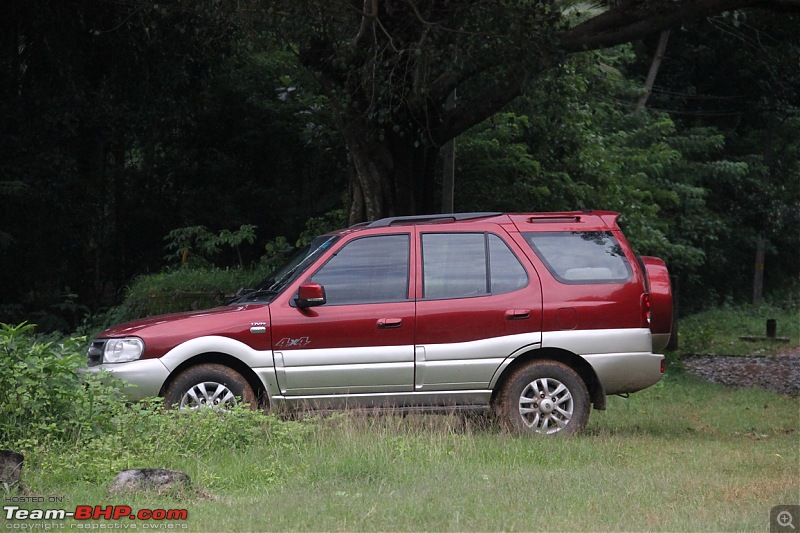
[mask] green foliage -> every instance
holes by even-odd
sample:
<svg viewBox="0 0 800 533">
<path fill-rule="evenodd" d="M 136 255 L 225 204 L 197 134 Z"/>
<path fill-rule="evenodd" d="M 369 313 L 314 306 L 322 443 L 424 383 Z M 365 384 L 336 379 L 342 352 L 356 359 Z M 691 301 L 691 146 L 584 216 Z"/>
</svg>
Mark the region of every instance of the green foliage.
<svg viewBox="0 0 800 533">
<path fill-rule="evenodd" d="M 212 264 L 212 258 L 220 252 L 222 247 L 228 247 L 237 251 L 240 267 L 244 266 L 239 248 L 244 242 L 252 244 L 255 240 L 256 236 L 255 232 L 256 226 L 250 224 L 246 224 L 234 231 L 224 229 L 217 233 L 212 233 L 204 226 L 193 226 L 175 229 L 169 232 L 164 238 L 167 243 L 164 248 L 170 253 L 164 258 L 172 262 L 176 262 L 182 265 L 191 266 L 208 266 Z"/>
<path fill-rule="evenodd" d="M 797 135 L 788 135 L 796 118 L 772 123 L 769 136 L 764 133 L 746 141 L 713 124 L 686 124 L 667 113 L 653 109 L 637 110 L 634 103 L 642 85 L 627 73 L 632 72 L 636 59 L 631 45 L 568 57 L 560 68 L 547 73 L 505 112 L 480 124 L 457 139 L 456 210 L 536 210 L 607 209 L 620 212 L 622 228 L 638 253 L 664 258 L 682 291 L 681 305 L 690 312 L 732 296 L 741 299 L 750 293 L 756 236 L 761 233 L 768 238 L 767 285 L 777 295 L 785 292 L 776 283 L 796 278 L 798 263 L 790 250 L 798 248 L 797 232 L 790 230 L 800 219 L 800 180 Z M 738 153 L 735 145 L 772 146 L 771 156 Z"/>
<path fill-rule="evenodd" d="M 800 313 L 800 278 L 796 278 L 791 282 L 784 285 L 780 291 L 776 291 L 770 298 L 770 303 L 777 307 L 791 312 Z"/>
<path fill-rule="evenodd" d="M 85 329 L 91 331 L 127 320 L 175 312 L 204 309 L 223 305 L 241 288 L 253 288 L 268 274 L 283 263 L 289 253 L 297 247 L 307 244 L 313 237 L 344 225 L 345 211 L 341 209 L 329 212 L 325 216 L 309 218 L 303 231 L 293 247 L 285 236 L 277 236 L 265 245 L 265 251 L 257 267 L 226 269 L 207 266 L 207 261 L 196 262 L 188 261 L 182 268 L 136 277 L 128 287 L 122 304 L 113 308 L 104 315 L 95 317 L 92 324 L 86 324 Z M 199 250 L 193 256 L 214 254 L 224 245 L 234 247 L 245 241 L 252 243 L 255 239 L 255 226 L 245 224 L 238 232 L 223 231 L 216 235 L 201 227 L 191 227 L 174 230 L 165 237 L 168 249 L 175 250 L 182 254 L 181 250 Z"/>
<path fill-rule="evenodd" d="M 322 216 L 309 218 L 305 224 L 305 228 L 298 238 L 296 244 L 299 247 L 310 243 L 312 239 L 318 236 L 331 231 L 343 228 L 347 226 L 347 213 L 345 209 L 336 209 L 326 213 Z"/>
<path fill-rule="evenodd" d="M 714 338 L 717 333 L 716 325 L 712 322 L 696 319 L 688 319 L 681 329 L 679 339 L 681 352 L 691 355 L 696 354 L 707 354 L 711 348 Z"/>
<path fill-rule="evenodd" d="M 149 316 L 174 312 L 211 308 L 224 304 L 241 287 L 253 287 L 268 271 L 263 268 L 252 269 L 240 268 L 232 269 L 210 268 L 180 268 L 180 269 L 136 277 L 127 289 L 123 303 L 111 312 L 107 324 Z"/>
<path fill-rule="evenodd" d="M 260 260 L 262 265 L 268 271 L 274 270 L 284 263 L 290 252 L 295 249 L 293 248 L 284 236 L 279 236 L 274 239 L 265 245 L 265 251 Z"/>
<path fill-rule="evenodd" d="M 93 374 L 80 375 L 77 370 L 86 364 L 85 338 L 68 338 L 59 342 L 37 338 L 33 333 L 34 326 L 30 324 L 9 325 L 0 323 L 0 447 L 52 442 L 61 443 L 101 431 L 109 425 L 121 398 L 118 381 Z"/>
<path fill-rule="evenodd" d="M 147 400 L 131 405 L 125 403 L 121 394 L 123 383 L 106 375 L 79 372 L 85 365 L 85 338 L 69 338 L 58 342 L 35 337 L 33 324 L 12 325 L 0 324 L 0 446 L 26 454 L 26 468 L 42 469 L 55 479 L 68 479 L 72 483 L 80 481 L 99 482 L 108 479 L 123 469 L 141 467 L 143 461 L 154 461 L 160 465 L 183 460 L 210 460 L 218 454 L 244 450 L 256 445 L 267 445 L 277 450 L 294 448 L 304 439 L 309 427 L 241 407 L 222 412 L 209 409 L 193 411 L 164 410 L 163 399 Z"/>
<path fill-rule="evenodd" d="M 759 305 L 728 305 L 712 308 L 680 319 L 679 328 L 679 353 L 688 355 L 701 354 L 734 355 L 771 355 L 782 351 L 800 349 L 800 315 L 797 309 L 783 308 L 767 304 Z M 789 338 L 788 342 L 769 340 L 754 341 L 742 340 L 741 336 L 761 337 L 765 336 L 767 319 L 777 320 L 777 336 Z"/>
<path fill-rule="evenodd" d="M 798 14 L 733 11 L 673 31 L 647 110 L 634 110 L 653 52 L 650 39 L 604 51 L 562 55 L 553 48 L 564 27 L 598 14 L 604 7 L 587 2 L 482 2 L 378 3 L 377 18 L 364 18 L 346 3 L 323 0 L 307 3 L 277 0 L 252 5 L 244 18 L 238 4 L 198 0 L 188 9 L 114 2 L 95 6 L 28 0 L 8 9 L 0 56 L 0 113 L 6 118 L 0 128 L 0 238 L 0 322 L 36 321 L 41 329 L 71 331 L 85 315 L 119 303 L 120 288 L 141 273 L 159 271 L 166 243 L 172 264 L 231 266 L 255 264 L 266 242 L 265 268 L 279 263 L 292 241 L 310 217 L 336 209 L 355 188 L 347 186 L 348 148 L 360 145 L 381 176 L 393 179 L 374 190 L 389 212 L 433 211 L 437 206 L 435 155 L 439 145 L 468 125 L 478 124 L 457 139 L 456 205 L 462 210 L 614 209 L 622 212 L 625 231 L 639 252 L 662 256 L 679 277 L 685 309 L 695 310 L 731 297 L 741 302 L 751 294 L 754 242 L 760 233 L 767 241 L 765 292 L 777 295 L 800 274 L 795 252 L 800 246 L 800 115 L 798 111 Z M 456 110 L 449 112 L 445 101 L 457 86 Z M 257 223 L 264 233 L 257 240 L 247 228 Z M 167 228 L 180 228 L 164 243 Z M 326 223 L 300 237 L 305 241 Z M 500 108 L 521 91 L 522 97 Z"/>
<path fill-rule="evenodd" d="M 676 242 L 695 241 L 704 252 L 702 271 L 681 272 L 683 287 L 693 301 L 685 301 L 693 311 L 733 298 L 737 301 L 747 301 L 752 293 L 753 267 L 757 237 L 760 233 L 767 242 L 765 291 L 778 295 L 798 277 L 800 236 L 796 229 L 800 223 L 800 116 L 797 63 L 800 58 L 800 35 L 794 29 L 800 21 L 798 14 L 782 14 L 780 18 L 756 11 L 732 11 L 713 18 L 710 24 L 693 23 L 671 33 L 667 51 L 668 60 L 663 62 L 649 105 L 670 111 L 679 135 L 686 137 L 680 148 L 695 165 L 675 175 L 675 182 L 685 187 L 701 188 L 705 191 L 704 208 L 698 210 L 696 202 L 670 210 L 667 214 L 675 228 L 670 238 Z M 643 73 L 652 58 L 652 50 L 641 48 L 636 71 Z M 742 91 L 741 87 L 752 87 L 752 91 Z"/>
<path fill-rule="evenodd" d="M 539 210 L 605 209 L 621 212 L 625 232 L 639 253 L 662 257 L 677 270 L 696 271 L 704 260 L 703 245 L 713 224 L 704 218 L 706 190 L 689 179 L 699 164 L 692 159 L 705 158 L 714 168 L 725 168 L 726 161 L 717 161 L 711 150 L 721 142 L 721 136 L 708 131 L 678 132 L 674 123 L 667 114 L 637 112 L 624 103 L 634 98 L 639 86 L 625 78 L 620 70 L 632 61 L 631 47 L 620 47 L 612 50 L 568 58 L 561 70 L 542 78 L 537 86 L 514 105 L 514 111 L 498 115 L 470 131 L 458 141 L 459 174 L 456 201 L 461 211 L 492 209 L 518 211 Z M 683 136 L 703 137 L 705 143 L 692 143 Z M 688 233 L 681 221 L 696 228 L 696 233 Z"/>
<path fill-rule="evenodd" d="M 492 117 L 456 142 L 457 184 L 457 201 L 459 210 L 472 211 L 494 209 L 504 211 L 526 210 L 525 206 L 544 205 L 551 193 L 550 187 L 559 185 L 550 183 L 542 176 L 541 163 L 535 159 L 525 141 L 525 133 L 529 126 L 528 116 L 507 112 Z M 491 200 L 487 201 L 486 192 L 491 190 Z"/>
<path fill-rule="evenodd" d="M 305 437 L 311 426 L 289 421 L 281 421 L 274 416 L 240 407 L 235 407 L 227 411 L 204 409 L 191 411 L 165 410 L 161 399 L 154 399 L 129 406 L 121 405 L 111 423 L 104 431 L 89 438 L 78 439 L 73 446 L 62 449 L 33 450 L 31 461 L 58 478 L 95 483 L 105 481 L 123 469 L 142 467 L 143 462 L 158 465 L 169 465 L 187 461 L 210 461 L 222 454 L 243 452 L 254 446 L 273 448 L 277 450 L 295 448 Z M 277 461 L 273 458 L 261 458 L 264 463 Z"/>
</svg>

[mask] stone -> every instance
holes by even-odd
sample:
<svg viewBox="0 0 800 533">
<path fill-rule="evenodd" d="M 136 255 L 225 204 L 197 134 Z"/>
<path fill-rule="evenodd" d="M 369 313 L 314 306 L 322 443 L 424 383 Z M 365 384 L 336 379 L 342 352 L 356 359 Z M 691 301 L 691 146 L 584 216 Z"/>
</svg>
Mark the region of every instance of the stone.
<svg viewBox="0 0 800 533">
<path fill-rule="evenodd" d="M 20 486 L 20 479 L 24 458 L 22 454 L 8 450 L 0 450 L 0 489 L 6 488 L 11 489 L 18 489 Z"/>
<path fill-rule="evenodd" d="M 163 469 L 132 469 L 120 472 L 111 482 L 108 489 L 109 493 L 113 494 L 139 492 L 154 490 L 158 492 L 173 491 L 179 492 L 184 490 L 188 490 L 191 486 L 191 481 L 188 475 L 182 472 Z"/>
</svg>

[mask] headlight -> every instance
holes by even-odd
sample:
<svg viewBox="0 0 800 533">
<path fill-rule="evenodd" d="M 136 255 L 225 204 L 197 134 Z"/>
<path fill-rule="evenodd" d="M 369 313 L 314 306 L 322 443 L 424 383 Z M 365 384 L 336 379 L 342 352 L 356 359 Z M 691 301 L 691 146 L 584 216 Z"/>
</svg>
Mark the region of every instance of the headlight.
<svg viewBox="0 0 800 533">
<path fill-rule="evenodd" d="M 118 363 L 138 360 L 142 355 L 144 348 L 144 344 L 141 339 L 134 337 L 129 338 L 113 339 L 106 341 L 103 352 L 103 363 Z"/>
</svg>

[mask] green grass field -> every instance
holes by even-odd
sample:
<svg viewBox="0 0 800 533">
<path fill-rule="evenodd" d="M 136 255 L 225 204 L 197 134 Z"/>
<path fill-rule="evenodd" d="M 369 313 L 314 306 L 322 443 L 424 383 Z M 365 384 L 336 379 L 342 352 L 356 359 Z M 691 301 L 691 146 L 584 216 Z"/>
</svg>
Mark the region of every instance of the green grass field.
<svg viewBox="0 0 800 533">
<path fill-rule="evenodd" d="M 43 419 L 0 421 L 17 432 L 13 447 L 27 456 L 23 473 L 24 497 L 42 498 L 42 502 L 14 500 L 18 495 L 5 487 L 0 532 L 60 529 L 158 529 L 198 531 L 767 531 L 772 506 L 800 503 L 800 399 L 758 389 L 734 389 L 708 383 L 682 373 L 679 355 L 698 353 L 771 355 L 800 346 L 800 317 L 796 312 L 750 306 L 712 310 L 682 321 L 680 353 L 670 354 L 667 376 L 655 386 L 625 398 L 610 397 L 607 411 L 593 411 L 585 433 L 572 439 L 509 435 L 481 416 L 441 415 L 386 416 L 351 412 L 296 421 L 245 411 L 164 412 L 147 404 L 125 407 L 114 399 L 103 430 L 82 424 L 71 442 Z M 100 506 L 127 505 L 134 509 L 187 509 L 188 518 L 177 521 L 93 521 L 20 519 L 8 507 L 74 510 L 78 505 Z M 106 487 L 117 472 L 129 468 L 166 468 L 188 472 L 193 482 L 192 490 L 110 496 Z M 790 337 L 790 343 L 746 343 L 737 337 L 761 333 L 766 318 L 777 318 L 779 334 Z M 9 383 L 20 387 L 27 375 L 6 372 Z M 7 346 L 28 349 L 22 341 L 8 341 Z"/>
<path fill-rule="evenodd" d="M 80 460 L 64 465 L 49 455 L 46 466 L 34 457 L 23 476 L 32 494 L 65 497 L 67 510 L 76 505 L 129 505 L 134 509 L 188 509 L 188 520 L 180 522 L 106 522 L 106 526 L 174 526 L 194 531 L 421 531 L 650 530 L 673 531 L 768 530 L 771 506 L 800 503 L 800 400 L 760 390 L 736 390 L 708 384 L 676 372 L 656 386 L 626 398 L 611 397 L 607 412 L 593 412 L 586 434 L 573 438 L 535 438 L 510 435 L 477 417 L 449 415 L 378 416 L 350 413 L 296 422 L 280 422 L 271 417 L 255 423 L 264 436 L 241 448 L 218 441 L 225 436 L 215 433 L 214 453 L 193 452 L 185 455 L 173 447 L 153 450 L 145 457 L 130 457 L 128 467 L 162 467 L 186 471 L 192 477 L 197 493 L 172 495 L 107 496 L 104 480 L 82 481 Z"/>
</svg>

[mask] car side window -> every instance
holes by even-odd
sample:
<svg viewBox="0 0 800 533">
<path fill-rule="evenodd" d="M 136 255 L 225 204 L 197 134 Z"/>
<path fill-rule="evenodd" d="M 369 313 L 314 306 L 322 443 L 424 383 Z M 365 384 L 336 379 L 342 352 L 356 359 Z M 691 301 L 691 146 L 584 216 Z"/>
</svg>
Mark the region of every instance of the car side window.
<svg viewBox="0 0 800 533">
<path fill-rule="evenodd" d="M 592 232 L 532 232 L 523 234 L 526 240 L 548 269 L 559 282 L 566 284 L 616 283 L 628 282 L 631 278 L 633 272 L 619 243 L 610 232 L 590 231 Z"/>
<path fill-rule="evenodd" d="M 349 242 L 332 257 L 308 280 L 323 285 L 326 292 L 327 305 L 333 305 L 400 301 L 408 299 L 410 236 L 406 233 L 358 238 Z"/>
<path fill-rule="evenodd" d="M 517 258 L 504 242 L 497 235 L 486 233 L 428 233 L 422 235 L 423 289 L 423 299 L 459 298 L 512 292 L 526 286 L 528 282 L 527 273 Z"/>
</svg>

